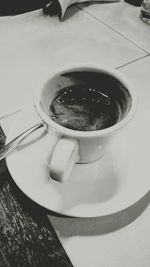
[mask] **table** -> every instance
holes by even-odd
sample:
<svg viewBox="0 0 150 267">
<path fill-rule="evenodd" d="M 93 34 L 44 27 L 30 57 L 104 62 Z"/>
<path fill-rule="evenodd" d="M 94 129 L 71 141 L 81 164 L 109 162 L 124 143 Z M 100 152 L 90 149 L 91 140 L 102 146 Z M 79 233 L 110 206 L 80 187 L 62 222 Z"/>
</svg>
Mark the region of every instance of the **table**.
<svg viewBox="0 0 150 267">
<path fill-rule="evenodd" d="M 0 31 L 1 35 L 0 48 L 0 66 L 1 70 L 0 75 L 0 113 L 1 123 L 6 135 L 11 127 L 15 113 L 22 109 L 27 102 L 31 101 L 31 96 L 33 92 L 33 88 L 39 87 L 48 77 L 51 70 L 66 63 L 81 62 L 95 62 L 109 65 L 120 70 L 134 83 L 139 99 L 140 104 L 147 110 L 150 111 L 150 74 L 150 27 L 139 19 L 139 8 L 131 5 L 122 1 L 115 3 L 109 3 L 82 4 L 70 7 L 67 12 L 64 21 L 60 22 L 56 16 L 52 18 L 43 16 L 42 11 L 40 10 L 13 17 L 0 17 Z M 149 225 L 150 219 L 150 192 L 138 202 L 130 208 L 119 213 L 111 216 L 100 218 L 83 219 L 77 218 L 68 218 L 48 213 L 48 217 L 56 232 L 58 237 L 69 258 L 65 259 L 70 265 L 69 257 L 74 267 L 83 267 L 99 266 L 108 267 L 134 267 L 149 267 L 150 261 L 150 256 L 149 252 L 150 244 L 150 229 Z"/>
</svg>

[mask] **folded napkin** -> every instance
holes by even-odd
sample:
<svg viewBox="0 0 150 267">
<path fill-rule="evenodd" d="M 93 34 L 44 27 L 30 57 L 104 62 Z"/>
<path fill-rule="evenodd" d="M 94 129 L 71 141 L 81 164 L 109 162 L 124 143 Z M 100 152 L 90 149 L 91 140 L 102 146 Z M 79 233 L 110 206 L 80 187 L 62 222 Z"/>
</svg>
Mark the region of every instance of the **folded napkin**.
<svg viewBox="0 0 150 267">
<path fill-rule="evenodd" d="M 73 4 L 77 3 L 88 2 L 117 2 L 121 0 L 48 0 L 50 1 L 45 1 L 45 4 L 43 1 L 43 9 L 45 14 L 50 14 L 59 15 L 60 19 L 62 20 L 68 7 Z"/>
<path fill-rule="evenodd" d="M 48 219 L 46 210 L 35 203 L 23 194 L 13 181 L 5 164 L 5 160 L 0 161 L 0 266 L 3 267 L 53 267 L 74 267 L 70 261 L 57 236 L 52 225 Z M 5 136 L 0 126 L 0 148 L 2 147 L 5 141 Z"/>
</svg>

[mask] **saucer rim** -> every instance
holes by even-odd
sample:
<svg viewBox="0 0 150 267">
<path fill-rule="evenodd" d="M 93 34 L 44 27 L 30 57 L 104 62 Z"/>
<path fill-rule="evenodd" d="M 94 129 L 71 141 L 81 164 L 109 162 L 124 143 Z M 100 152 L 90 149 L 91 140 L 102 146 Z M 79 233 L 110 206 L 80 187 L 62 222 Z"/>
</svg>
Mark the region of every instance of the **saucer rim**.
<svg viewBox="0 0 150 267">
<path fill-rule="evenodd" d="M 143 193 L 137 198 L 136 196 L 136 201 L 134 201 L 133 199 L 132 204 L 130 200 L 129 203 L 124 205 L 119 205 L 119 207 L 118 209 L 114 208 L 113 207 L 111 212 L 104 212 L 104 209 L 102 215 L 100 211 L 98 215 L 98 210 L 97 210 L 95 215 L 89 213 L 91 213 L 90 211 L 86 216 L 85 212 L 84 214 L 82 214 L 79 212 L 72 212 L 72 208 L 71 210 L 63 211 L 59 211 L 58 209 L 50 208 L 46 205 L 43 204 L 35 199 L 35 197 L 31 196 L 31 194 L 26 193 L 20 184 L 16 182 L 15 175 L 15 170 L 14 173 L 12 169 L 10 166 L 9 161 L 11 161 L 11 157 L 8 157 L 6 160 L 7 165 L 13 180 L 23 193 L 33 201 L 39 205 L 40 206 L 47 209 L 48 211 L 53 212 L 57 214 L 59 214 L 63 216 L 75 217 L 86 218 L 90 218 L 107 216 L 112 214 L 117 213 L 123 210 L 124 210 L 138 202 L 141 198 L 148 193 L 149 189 L 150 188 L 145 189 Z M 18 114 L 17 118 L 15 118 L 15 122 L 17 122 L 19 120 L 21 119 L 19 118 L 25 115 L 23 114 L 29 111 L 25 109 L 24 108 L 21 112 L 21 114 Z M 11 136 L 11 133 L 9 133 L 7 137 L 7 142 L 10 138 Z M 13 133 L 13 125 L 11 129 Z M 148 114 L 149 116 L 149 113 Z"/>
</svg>

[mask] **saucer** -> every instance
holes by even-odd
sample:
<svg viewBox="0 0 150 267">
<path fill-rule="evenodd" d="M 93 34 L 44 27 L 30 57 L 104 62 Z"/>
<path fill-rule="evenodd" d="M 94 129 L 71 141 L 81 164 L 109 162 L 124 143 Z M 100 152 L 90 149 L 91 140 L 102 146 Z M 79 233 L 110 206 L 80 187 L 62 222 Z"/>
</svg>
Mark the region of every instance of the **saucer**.
<svg viewBox="0 0 150 267">
<path fill-rule="evenodd" d="M 116 136 L 112 141 L 108 149 L 103 157 L 97 161 L 87 164 L 76 164 L 68 181 L 64 183 L 57 182 L 51 179 L 49 175 L 49 164 L 53 147 L 56 140 L 55 132 L 45 133 L 44 128 L 38 130 L 25 139 L 18 147 L 18 148 L 7 157 L 7 162 L 8 168 L 15 182 L 18 186 L 27 196 L 40 205 L 52 211 L 68 216 L 83 217 L 91 217 L 104 216 L 115 213 L 127 208 L 135 203 L 139 200 L 149 191 L 150 185 L 150 165 L 149 161 L 150 141 L 150 115 L 141 107 L 139 107 L 135 116 L 129 124 L 120 132 Z M 17 115 L 7 139 L 7 142 L 26 129 L 40 121 L 33 107 L 27 107 Z"/>
</svg>

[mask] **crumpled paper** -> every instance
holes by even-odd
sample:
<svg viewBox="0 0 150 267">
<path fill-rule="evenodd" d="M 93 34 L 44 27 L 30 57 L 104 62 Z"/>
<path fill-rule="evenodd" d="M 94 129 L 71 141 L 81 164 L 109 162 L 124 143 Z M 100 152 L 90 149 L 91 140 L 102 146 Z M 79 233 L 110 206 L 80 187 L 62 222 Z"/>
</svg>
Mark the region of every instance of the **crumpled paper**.
<svg viewBox="0 0 150 267">
<path fill-rule="evenodd" d="M 61 20 L 63 20 L 64 16 L 66 11 L 69 6 L 76 3 L 89 2 L 117 2 L 121 0 L 51 0 L 50 0 L 48 4 L 47 2 L 47 7 L 48 7 L 53 4 L 56 5 L 58 4 L 59 5 L 59 9 L 60 13 L 59 15 Z M 53 2 L 55 1 L 55 3 Z"/>
</svg>

